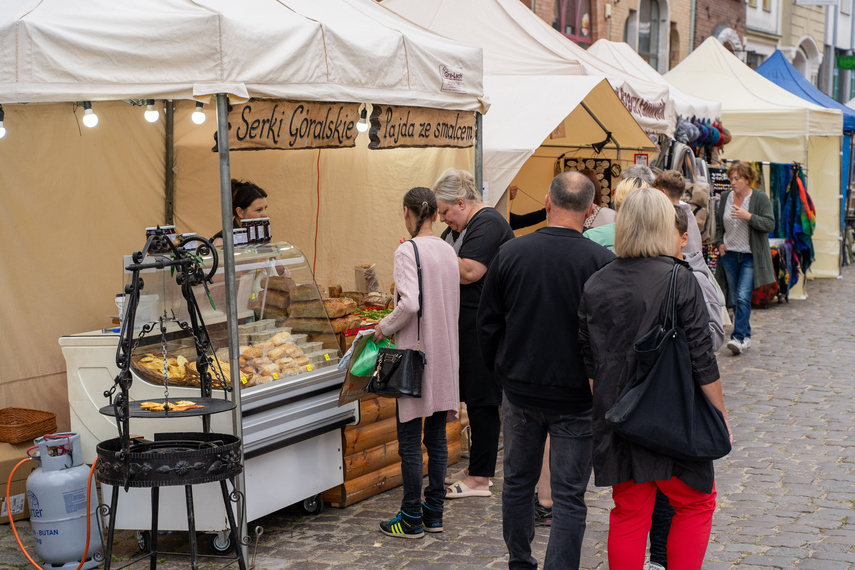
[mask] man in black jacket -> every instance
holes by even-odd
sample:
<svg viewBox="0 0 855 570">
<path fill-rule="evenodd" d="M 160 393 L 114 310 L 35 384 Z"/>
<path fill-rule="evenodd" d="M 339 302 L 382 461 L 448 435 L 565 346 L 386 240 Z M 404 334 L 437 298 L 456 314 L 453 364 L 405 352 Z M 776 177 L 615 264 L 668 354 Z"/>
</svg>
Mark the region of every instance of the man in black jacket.
<svg viewBox="0 0 855 570">
<path fill-rule="evenodd" d="M 503 535 L 510 554 L 509 569 L 538 567 L 530 552 L 534 533 L 534 491 L 541 469 L 545 440 L 549 433 L 553 508 L 552 526 L 544 568 L 578 568 L 587 514 L 584 495 L 591 472 L 591 394 L 577 339 L 577 311 L 586 280 L 615 256 L 605 248 L 582 236 L 583 221 L 591 208 L 595 187 L 585 175 L 570 171 L 554 177 L 546 197 L 547 227 L 503 244 L 488 270 L 478 312 L 479 334 L 485 361 L 502 379 L 504 397 L 502 410 L 504 446 Z"/>
</svg>

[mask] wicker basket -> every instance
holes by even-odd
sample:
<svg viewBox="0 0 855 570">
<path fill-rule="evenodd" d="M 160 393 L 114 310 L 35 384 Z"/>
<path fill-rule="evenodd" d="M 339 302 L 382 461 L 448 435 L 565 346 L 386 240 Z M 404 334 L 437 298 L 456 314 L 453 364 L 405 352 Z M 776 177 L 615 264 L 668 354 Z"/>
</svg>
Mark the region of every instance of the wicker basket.
<svg viewBox="0 0 855 570">
<path fill-rule="evenodd" d="M 44 411 L 19 408 L 2 408 L 0 412 L 0 441 L 15 444 L 34 439 L 43 435 L 57 432 L 56 414 Z"/>
</svg>

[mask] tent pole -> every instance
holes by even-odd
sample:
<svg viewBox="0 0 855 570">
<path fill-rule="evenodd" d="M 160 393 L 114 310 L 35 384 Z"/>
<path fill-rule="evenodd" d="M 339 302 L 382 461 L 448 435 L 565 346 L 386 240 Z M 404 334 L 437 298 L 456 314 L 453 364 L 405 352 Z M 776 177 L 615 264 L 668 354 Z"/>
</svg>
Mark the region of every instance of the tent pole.
<svg viewBox="0 0 855 570">
<path fill-rule="evenodd" d="M 174 184 L 175 180 L 174 173 L 174 108 L 172 100 L 166 100 L 165 105 L 165 196 L 166 201 L 165 208 L 165 223 L 168 225 L 174 225 Z"/>
<path fill-rule="evenodd" d="M 244 465 L 240 381 L 240 372 L 238 348 L 238 322 L 235 278 L 232 203 L 228 123 L 228 95 L 221 93 L 217 95 L 217 145 L 219 157 L 221 210 L 223 233 L 223 260 L 225 280 L 229 358 L 232 392 L 232 399 L 236 406 L 232 413 L 234 434 L 241 439 L 240 454 L 241 465 Z M 244 560 L 248 560 L 248 546 L 242 540 L 248 536 L 246 514 L 246 494 L 244 469 L 237 476 L 235 482 L 235 490 L 241 499 L 237 504 L 241 512 L 237 518 L 240 522 L 239 537 L 240 544 L 234 546 L 242 549 Z"/>
<path fill-rule="evenodd" d="M 483 165 L 483 134 L 482 130 L 483 120 L 481 112 L 476 112 L 475 149 L 474 166 L 475 172 L 474 174 L 476 186 L 482 194 L 483 198 L 487 199 L 487 196 L 484 196 Z"/>
</svg>

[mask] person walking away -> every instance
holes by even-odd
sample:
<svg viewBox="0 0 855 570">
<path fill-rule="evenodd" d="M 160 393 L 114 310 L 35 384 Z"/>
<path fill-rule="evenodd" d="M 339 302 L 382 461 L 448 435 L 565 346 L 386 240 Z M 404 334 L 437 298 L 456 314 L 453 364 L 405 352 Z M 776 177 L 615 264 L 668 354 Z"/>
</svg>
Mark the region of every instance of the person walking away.
<svg viewBox="0 0 855 570">
<path fill-rule="evenodd" d="M 448 225 L 448 229 L 442 234 L 442 238 L 452 245 L 458 256 L 460 279 L 460 300 L 459 327 L 460 399 L 466 403 L 472 437 L 469 467 L 451 476 L 448 480 L 447 499 L 491 496 L 490 479 L 495 473 L 500 430 L 499 406 L 502 400 L 502 390 L 498 377 L 486 367 L 477 337 L 476 317 L 486 272 L 500 246 L 514 237 L 513 231 L 499 212 L 483 203 L 472 173 L 452 168 L 444 172 L 434 186 L 440 220 Z"/>
<path fill-rule="evenodd" d="M 435 195 L 429 188 L 420 187 L 409 190 L 403 200 L 405 225 L 413 239 L 398 246 L 394 256 L 394 278 L 398 300 L 393 311 L 375 326 L 374 339 L 375 343 L 393 334 L 398 349 L 418 348 L 425 353 L 426 362 L 424 370 L 421 399 L 402 395 L 396 402 L 398 453 L 401 458 L 402 479 L 404 492 L 400 511 L 392 520 L 380 522 L 381 533 L 402 538 L 422 538 L 426 532 L 442 532 L 447 459 L 446 423 L 457 419 L 459 409 L 458 364 L 459 275 L 457 258 L 450 246 L 433 234 L 432 226 L 438 216 Z M 421 486 L 423 480 L 422 437 L 428 454 L 428 485 L 425 489 L 423 504 Z M 416 248 L 421 271 L 421 284 L 418 278 Z"/>
<path fill-rule="evenodd" d="M 675 246 L 675 210 L 667 198 L 657 190 L 642 188 L 630 192 L 617 214 L 615 248 L 618 258 L 593 275 L 585 285 L 579 309 L 579 338 L 593 394 L 593 467 L 596 486 L 611 486 L 615 505 L 610 514 L 608 542 L 609 567 L 623 570 L 639 570 L 643 568 L 656 490 L 661 489 L 675 509 L 667 544 L 668 564 L 676 570 L 696 570 L 701 568 L 709 539 L 716 502 L 713 462 L 674 459 L 630 442 L 613 431 L 605 421 L 605 415 L 635 373 L 636 360 L 633 348 L 636 341 L 664 319 L 665 302 L 674 265 L 679 263 L 676 279 L 676 321 L 686 334 L 692 365 L 693 379 L 711 402 L 727 420 L 718 369 L 709 332 L 709 315 L 698 282 L 685 263 L 670 256 Z M 650 414 L 661 414 L 663 410 L 650 410 Z"/>
<path fill-rule="evenodd" d="M 681 201 L 681 198 L 685 190 L 685 180 L 682 174 L 675 170 L 666 170 L 657 175 L 653 183 L 653 188 L 660 190 L 666 195 L 672 204 L 685 210 L 689 221 L 688 228 L 688 241 L 686 245 L 683 249 L 684 254 L 700 252 L 702 248 L 702 241 L 696 220 L 689 204 Z"/>
<path fill-rule="evenodd" d="M 549 459 L 553 508 L 550 538 L 544 568 L 578 568 L 586 522 L 585 492 L 591 471 L 591 395 L 579 348 L 575 316 L 586 280 L 614 257 L 608 250 L 582 236 L 582 225 L 593 204 L 594 185 L 581 173 L 569 171 L 554 177 L 546 197 L 547 227 L 503 244 L 488 271 L 478 313 L 478 326 L 485 362 L 501 377 L 504 393 L 502 416 L 504 443 L 504 482 L 502 496 L 503 534 L 509 553 L 509 569 L 537 568 L 537 563 L 531 554 L 531 542 L 534 536 L 534 492 L 540 473 L 547 433 L 551 442 Z"/>
<path fill-rule="evenodd" d="M 774 213 L 770 200 L 762 191 L 751 188 L 757 178 L 757 173 L 746 161 L 733 163 L 726 171 L 733 190 L 722 192 L 716 214 L 716 235 L 714 243 L 718 249 L 720 261 L 717 267 L 716 276 L 722 283 L 721 274 L 724 274 L 729 305 L 734 307 L 734 325 L 727 347 L 735 356 L 744 352 L 751 346 L 751 329 L 750 325 L 751 299 L 754 289 L 775 281 L 768 235 L 775 227 Z"/>
</svg>

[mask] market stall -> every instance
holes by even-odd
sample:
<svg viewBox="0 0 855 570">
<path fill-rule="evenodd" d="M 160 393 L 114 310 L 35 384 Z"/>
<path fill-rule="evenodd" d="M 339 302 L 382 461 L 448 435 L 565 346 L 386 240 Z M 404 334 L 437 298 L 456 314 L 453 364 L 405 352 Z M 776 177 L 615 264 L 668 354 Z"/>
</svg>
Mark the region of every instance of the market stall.
<svg viewBox="0 0 855 570">
<path fill-rule="evenodd" d="M 842 128 L 842 115 L 840 111 L 820 107 L 786 91 L 754 71 L 740 61 L 715 38 L 709 38 L 676 67 L 663 76 L 667 81 L 688 94 L 700 97 L 712 93 L 718 94 L 722 104 L 722 119 L 733 136 L 726 148 L 728 158 L 752 161 L 780 163 L 798 162 L 806 169 L 810 191 L 816 206 L 816 228 L 813 237 L 815 260 L 810 273 L 816 277 L 835 277 L 839 275 L 840 151 Z M 790 298 L 802 296 L 791 292 Z"/>
<path fill-rule="evenodd" d="M 779 50 L 777 50 L 755 70 L 759 74 L 793 94 L 810 102 L 829 109 L 839 109 L 843 115 L 843 140 L 840 172 L 841 218 L 840 223 L 841 231 L 844 227 L 845 206 L 848 202 L 849 188 L 852 179 L 853 157 L 852 149 L 853 137 L 855 133 L 855 111 L 823 93 L 803 76 L 798 71 L 784 56 Z"/>
<path fill-rule="evenodd" d="M 591 56 L 550 27 L 517 0 L 482 0 L 462 2 L 443 0 L 412 2 L 404 0 L 383 0 L 382 5 L 416 23 L 444 36 L 480 46 L 484 49 L 484 82 L 491 101 L 491 112 L 484 117 L 484 180 L 489 204 L 496 204 L 512 182 L 527 192 L 517 198 L 523 211 L 543 208 L 542 200 L 556 167 L 564 168 L 563 160 L 598 159 L 601 165 L 624 165 L 635 162 L 635 154 L 653 154 L 657 149 L 644 132 L 666 132 L 670 123 L 673 129 L 673 110 L 666 87 L 624 74 Z M 472 21 L 490 22 L 490 26 L 471 26 Z"/>
<path fill-rule="evenodd" d="M 480 49 L 446 40 L 410 24 L 367 0 L 338 0 L 335 5 L 261 0 L 237 4 L 223 1 L 162 0 L 142 6 L 100 2 L 87 4 L 87 13 L 62 1 L 0 2 L 0 97 L 7 134 L 0 142 L 0 160 L 11 167 L 0 170 L 0 194 L 12 215 L 0 234 L 8 245 L 27 235 L 27 248 L 9 248 L 0 263 L 8 280 L 0 295 L 0 309 L 11 322 L 26 323 L 0 348 L 0 391 L 10 405 L 21 402 L 62 413 L 62 427 L 87 430 L 90 417 L 69 418 L 68 393 L 79 393 L 84 408 L 111 386 L 117 336 L 101 333 L 123 284 L 122 256 L 141 248 L 147 227 L 163 223 L 172 207 L 178 231 L 208 235 L 225 228 L 222 319 L 211 323 L 225 326 L 232 385 L 239 384 L 239 326 L 252 323 L 240 298 L 241 271 L 255 272 L 258 264 L 287 265 L 288 255 L 264 251 L 244 266 L 231 238 L 230 177 L 251 179 L 270 191 L 273 242 L 291 241 L 307 273 L 302 283 L 323 292 L 330 283 L 352 284 L 354 265 L 376 261 L 383 288 L 390 285 L 392 255 L 402 231 L 400 197 L 408 187 L 429 184 L 448 166 L 472 167 L 472 126 L 446 149 L 399 139 L 389 144 L 389 132 L 401 125 L 400 110 L 413 109 L 413 119 L 432 109 L 442 112 L 441 124 L 484 110 Z M 338 411 L 328 403 L 342 381 L 333 366 L 301 371 L 291 380 L 246 387 L 247 417 L 242 417 L 240 390 L 233 391 L 238 404 L 232 428 L 246 431 L 248 449 L 247 478 L 264 477 L 284 465 L 317 471 L 301 478 L 295 470 L 287 485 L 254 487 L 266 496 L 255 503 L 271 512 L 299 496 L 341 482 L 340 422 L 355 420 L 354 407 Z M 303 120 L 322 123 L 338 104 L 344 126 L 329 125 L 347 144 L 313 141 L 296 149 L 228 153 L 256 97 L 290 104 L 289 125 L 297 124 L 297 137 L 332 138 L 322 128 L 303 127 Z M 80 365 L 67 366 L 73 386 L 66 387 L 66 366 L 56 339 L 72 331 L 94 331 L 67 340 Z M 146 122 L 142 115 L 150 98 L 155 111 L 166 111 L 168 121 Z M 362 104 L 371 116 L 372 131 L 360 134 L 356 128 Z M 200 126 L 190 121 L 191 112 L 198 103 L 211 121 Z M 295 402 L 320 406 L 300 412 L 281 407 Z M 137 381 L 141 398 L 161 389 Z M 161 427 L 142 422 L 133 427 L 145 435 Z M 322 341 L 318 341 L 332 361 L 340 350 Z M 263 122 L 254 118 L 247 124 L 254 134 Z M 87 128 L 94 113 L 101 119 L 97 128 Z M 282 450 L 290 450 L 290 459 L 283 463 Z M 91 429 L 96 440 L 104 426 Z"/>
</svg>

